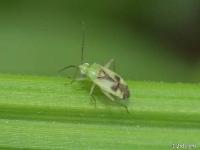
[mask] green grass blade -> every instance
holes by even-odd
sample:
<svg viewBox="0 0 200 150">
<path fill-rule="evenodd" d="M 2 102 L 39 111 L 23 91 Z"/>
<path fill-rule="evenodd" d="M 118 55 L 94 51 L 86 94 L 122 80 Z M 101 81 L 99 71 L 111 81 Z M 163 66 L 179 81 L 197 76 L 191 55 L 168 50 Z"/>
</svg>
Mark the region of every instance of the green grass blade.
<svg viewBox="0 0 200 150">
<path fill-rule="evenodd" d="M 89 92 L 91 84 L 89 81 L 78 81 L 71 85 L 69 79 L 58 77 L 27 76 L 19 75 L 12 75 L 0 74 L 0 149 L 93 149 L 107 149 L 112 150 L 121 149 L 125 150 L 140 149 L 157 150 L 166 149 L 172 149 L 172 144 L 186 144 L 184 146 L 196 147 L 200 146 L 200 84 L 167 83 L 149 82 L 143 82 L 129 81 L 128 83 L 132 94 L 128 106 L 130 113 L 129 115 L 124 108 L 110 101 L 97 89 L 94 94 L 97 100 L 97 107 L 95 107 L 89 96 Z"/>
</svg>

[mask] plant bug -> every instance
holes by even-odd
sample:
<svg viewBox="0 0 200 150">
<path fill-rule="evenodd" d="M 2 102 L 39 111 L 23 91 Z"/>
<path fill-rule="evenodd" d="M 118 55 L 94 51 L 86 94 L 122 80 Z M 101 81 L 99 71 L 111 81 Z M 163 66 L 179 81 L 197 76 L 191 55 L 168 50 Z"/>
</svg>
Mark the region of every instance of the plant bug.
<svg viewBox="0 0 200 150">
<path fill-rule="evenodd" d="M 128 86 L 122 77 L 112 70 L 111 71 L 110 67 L 113 62 L 114 65 L 114 59 L 112 59 L 109 61 L 103 66 L 96 63 L 91 64 L 83 62 L 83 56 L 85 40 L 85 30 L 83 30 L 82 38 L 81 57 L 81 63 L 79 66 L 73 65 L 72 65 L 65 67 L 59 71 L 61 71 L 70 68 L 76 68 L 74 76 L 72 82 L 76 80 L 77 72 L 79 70 L 82 77 L 84 76 L 93 82 L 93 83 L 90 90 L 90 95 L 95 102 L 95 107 L 96 105 L 96 101 L 93 95 L 93 90 L 94 92 L 95 87 L 99 87 L 102 93 L 111 100 L 115 102 L 117 102 L 121 105 L 129 112 L 127 106 L 122 102 L 128 102 L 128 98 L 130 97 L 130 94 Z"/>
</svg>

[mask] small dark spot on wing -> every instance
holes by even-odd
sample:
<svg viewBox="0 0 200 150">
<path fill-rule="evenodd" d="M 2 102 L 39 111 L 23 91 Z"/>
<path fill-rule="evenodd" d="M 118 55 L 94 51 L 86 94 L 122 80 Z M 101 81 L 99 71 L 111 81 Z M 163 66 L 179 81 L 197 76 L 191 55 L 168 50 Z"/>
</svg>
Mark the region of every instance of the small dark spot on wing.
<svg viewBox="0 0 200 150">
<path fill-rule="evenodd" d="M 119 89 L 119 84 L 116 84 L 111 87 L 111 88 L 113 91 L 117 91 L 118 87 Z"/>
<path fill-rule="evenodd" d="M 115 82 L 115 80 L 111 77 L 102 69 L 99 71 L 99 73 L 97 78 L 99 79 L 103 79 L 108 80 L 112 82 Z"/>
<path fill-rule="evenodd" d="M 116 92 L 118 90 L 120 90 L 121 94 L 122 92 L 123 98 L 124 99 L 125 99 L 129 98 L 130 94 L 129 90 L 127 85 L 125 85 L 120 82 L 121 78 L 119 76 L 115 75 L 114 78 L 113 78 L 102 69 L 99 71 L 98 77 L 96 78 L 101 79 L 107 80 L 113 82 L 113 87 L 112 85 L 111 89 Z"/>
<path fill-rule="evenodd" d="M 119 89 L 120 85 L 120 76 L 119 78 L 116 74 L 114 77 L 116 80 L 114 84 L 111 88 L 113 91 L 117 91 Z"/>
<path fill-rule="evenodd" d="M 120 77 L 116 75 L 115 74 L 115 78 L 117 82 L 120 82 Z"/>
<path fill-rule="evenodd" d="M 119 89 L 123 94 L 123 99 L 129 98 L 130 94 L 129 90 L 127 85 L 120 84 Z"/>
<path fill-rule="evenodd" d="M 130 94 L 129 90 L 127 85 L 124 85 L 119 82 L 117 84 L 112 86 L 111 89 L 116 92 L 118 90 L 120 90 L 121 94 L 122 92 L 123 98 L 124 99 L 125 99 L 129 98 Z"/>
</svg>

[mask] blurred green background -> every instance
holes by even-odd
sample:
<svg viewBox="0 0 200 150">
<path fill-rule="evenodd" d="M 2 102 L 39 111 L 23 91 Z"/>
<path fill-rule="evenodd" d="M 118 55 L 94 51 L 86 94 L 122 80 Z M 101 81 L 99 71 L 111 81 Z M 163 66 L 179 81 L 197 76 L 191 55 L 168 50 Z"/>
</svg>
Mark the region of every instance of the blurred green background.
<svg viewBox="0 0 200 150">
<path fill-rule="evenodd" d="M 81 22 L 84 21 L 86 25 L 86 41 L 84 55 L 86 61 L 90 63 L 95 62 L 100 64 L 104 64 L 111 58 L 115 58 L 117 72 L 127 79 L 178 82 L 199 82 L 200 78 L 200 41 L 199 37 L 200 31 L 200 1 L 196 0 L 168 0 L 164 1 L 158 0 L 141 1 L 137 0 L 121 0 L 117 1 L 111 0 L 103 0 L 99 1 L 87 0 L 67 0 L 63 1 L 59 0 L 46 0 L 40 1 L 38 0 L 32 1 L 21 0 L 15 1 L 10 0 L 0 1 L 0 73 L 7 73 L 45 75 L 58 75 L 57 70 L 67 65 L 80 63 L 81 37 L 82 31 Z"/>
</svg>

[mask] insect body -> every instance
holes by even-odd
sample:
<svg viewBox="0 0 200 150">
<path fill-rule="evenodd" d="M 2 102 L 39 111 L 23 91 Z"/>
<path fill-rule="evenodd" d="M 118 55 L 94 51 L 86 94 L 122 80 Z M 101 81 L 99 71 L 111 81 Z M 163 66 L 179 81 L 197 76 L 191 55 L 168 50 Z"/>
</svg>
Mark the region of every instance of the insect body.
<svg viewBox="0 0 200 150">
<path fill-rule="evenodd" d="M 90 90 L 90 97 L 91 95 L 94 100 L 93 92 L 96 86 L 98 86 L 102 92 L 103 93 L 111 100 L 116 102 L 120 102 L 127 101 L 130 96 L 130 93 L 127 85 L 123 78 L 116 73 L 110 69 L 111 64 L 115 61 L 112 59 L 103 66 L 100 65 L 95 63 L 90 65 L 87 63 L 83 63 L 83 56 L 84 42 L 85 40 L 84 35 L 84 31 L 83 33 L 82 42 L 81 65 L 77 66 L 73 65 L 68 66 L 60 70 L 61 71 L 65 69 L 73 67 L 76 68 L 74 79 L 76 78 L 77 70 L 79 69 L 81 73 L 81 75 L 84 75 L 90 79 L 93 83 Z M 128 111 L 127 106 L 121 103 L 118 103 L 125 107 L 128 113 Z"/>
<path fill-rule="evenodd" d="M 101 66 L 101 65 L 95 63 L 91 65 L 90 65 L 87 63 L 82 64 L 78 67 L 83 75 L 87 76 L 93 83 L 93 84 L 91 87 L 90 94 L 93 98 L 93 94 L 92 96 L 95 87 L 98 86 L 102 92 L 103 93 L 111 100 L 114 101 L 118 100 L 121 101 L 121 100 L 125 101 L 129 98 L 130 94 L 128 87 L 126 83 L 123 79 L 123 78 L 118 75 L 118 74 L 111 70 L 109 68 L 111 64 L 114 60 L 112 58 L 105 66 Z M 126 109 L 128 113 L 128 111 L 127 106 L 122 104 Z"/>
<path fill-rule="evenodd" d="M 130 96 L 128 87 L 124 80 L 116 73 L 109 69 L 110 64 L 113 62 L 113 59 L 112 59 L 104 66 L 94 63 L 95 64 L 90 65 L 87 63 L 85 63 L 79 66 L 79 68 L 82 74 L 84 74 L 90 79 L 93 81 L 93 85 L 91 89 L 90 93 L 91 95 L 95 86 L 98 86 L 104 94 L 113 100 L 114 100 L 114 97 L 124 100 L 128 99 L 129 97 Z"/>
</svg>

